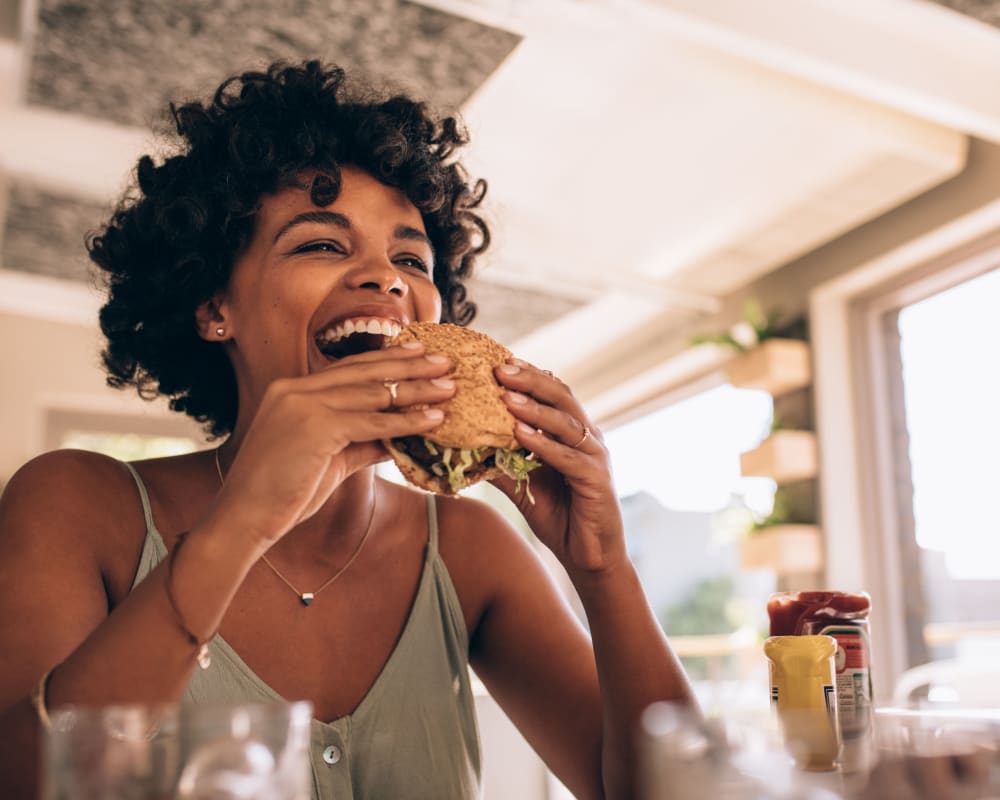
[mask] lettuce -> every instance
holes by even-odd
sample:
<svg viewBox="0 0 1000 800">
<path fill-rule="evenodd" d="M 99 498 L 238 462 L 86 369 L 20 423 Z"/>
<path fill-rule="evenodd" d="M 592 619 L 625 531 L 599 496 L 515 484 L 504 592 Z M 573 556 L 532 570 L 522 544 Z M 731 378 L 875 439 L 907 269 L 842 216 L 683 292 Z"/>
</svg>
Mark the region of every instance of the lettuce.
<svg viewBox="0 0 1000 800">
<path fill-rule="evenodd" d="M 446 472 L 449 486 L 455 493 L 469 485 L 464 473 L 481 462 L 485 454 L 481 448 L 465 449 L 458 449 L 447 447 L 441 452 L 439 462 Z M 495 464 L 504 474 L 516 481 L 516 490 L 520 491 L 523 482 L 530 502 L 535 503 L 530 491 L 529 472 L 542 465 L 534 459 L 534 455 L 522 449 L 512 450 L 495 449 L 494 454 Z M 440 455 L 437 447 L 429 440 L 423 439 L 427 449 L 432 455 Z M 453 463 L 452 453 L 457 453 L 457 463 Z"/>
<path fill-rule="evenodd" d="M 494 461 L 504 474 L 516 481 L 516 491 L 520 491 L 522 482 L 525 482 L 525 490 L 529 500 L 534 505 L 534 499 L 530 490 L 529 472 L 541 466 L 540 462 L 534 459 L 534 454 L 527 454 L 523 449 L 513 450 L 507 450 L 497 449 Z"/>
</svg>

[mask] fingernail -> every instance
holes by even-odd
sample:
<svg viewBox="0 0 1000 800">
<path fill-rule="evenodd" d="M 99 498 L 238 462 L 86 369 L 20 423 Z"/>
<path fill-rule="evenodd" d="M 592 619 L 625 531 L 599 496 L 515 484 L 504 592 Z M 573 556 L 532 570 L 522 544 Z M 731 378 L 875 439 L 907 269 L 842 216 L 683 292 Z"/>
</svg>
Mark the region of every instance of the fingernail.
<svg viewBox="0 0 1000 800">
<path fill-rule="evenodd" d="M 443 419 L 444 414 L 443 410 L 439 409 L 427 409 L 422 413 L 429 419 L 437 421 Z"/>
<path fill-rule="evenodd" d="M 422 349 L 424 345 L 418 341 L 408 341 L 399 345 L 401 348 L 413 350 Z"/>
<path fill-rule="evenodd" d="M 441 388 L 450 389 L 454 387 L 454 381 L 446 378 L 431 379 L 431 383 Z"/>
<path fill-rule="evenodd" d="M 424 356 L 426 360 L 433 363 L 445 363 L 449 360 L 446 356 L 438 354 L 431 354 Z"/>
<path fill-rule="evenodd" d="M 520 393 L 511 391 L 507 391 L 505 395 L 507 399 L 514 403 L 521 404 L 526 403 L 528 399 L 527 396 Z"/>
<path fill-rule="evenodd" d="M 509 375 L 514 375 L 520 373 L 520 368 L 517 366 L 509 364 L 504 364 L 499 367 L 500 372 Z"/>
<path fill-rule="evenodd" d="M 519 420 L 516 424 L 516 429 L 518 433 L 525 435 L 536 435 L 535 429 L 525 423 Z"/>
</svg>

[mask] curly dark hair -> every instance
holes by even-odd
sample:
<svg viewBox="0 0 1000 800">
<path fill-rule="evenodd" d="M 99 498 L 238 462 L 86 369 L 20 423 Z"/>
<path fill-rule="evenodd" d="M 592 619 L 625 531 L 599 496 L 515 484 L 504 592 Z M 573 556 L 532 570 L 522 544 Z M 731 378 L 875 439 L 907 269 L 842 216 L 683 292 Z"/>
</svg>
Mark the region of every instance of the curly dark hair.
<svg viewBox="0 0 1000 800">
<path fill-rule="evenodd" d="M 197 333 L 195 311 L 227 285 L 234 262 L 251 240 L 260 198 L 293 183 L 304 170 L 320 170 L 324 179 L 313 181 L 312 200 L 319 206 L 335 201 L 340 188 L 340 165 L 355 166 L 404 193 L 422 215 L 435 255 L 434 281 L 443 300 L 443 321 L 467 325 L 475 315 L 475 305 L 468 301 L 464 283 L 490 239 L 486 223 L 475 211 L 486 193 L 485 181 L 472 182 L 452 156 L 468 139 L 456 117 L 435 118 L 425 105 L 401 95 L 389 96 L 347 88 L 342 68 L 313 61 L 298 65 L 275 63 L 264 72 L 246 72 L 222 82 L 211 101 L 169 106 L 182 147 L 158 166 L 148 154 L 137 162 L 137 187 L 124 197 L 105 228 L 88 240 L 89 256 L 106 275 L 108 298 L 99 315 L 107 344 L 102 354 L 108 384 L 117 388 L 133 385 L 146 400 L 162 395 L 170 396 L 170 407 L 203 422 L 213 437 L 232 432 L 238 409 L 235 375 L 221 345 L 203 340 Z"/>
</svg>

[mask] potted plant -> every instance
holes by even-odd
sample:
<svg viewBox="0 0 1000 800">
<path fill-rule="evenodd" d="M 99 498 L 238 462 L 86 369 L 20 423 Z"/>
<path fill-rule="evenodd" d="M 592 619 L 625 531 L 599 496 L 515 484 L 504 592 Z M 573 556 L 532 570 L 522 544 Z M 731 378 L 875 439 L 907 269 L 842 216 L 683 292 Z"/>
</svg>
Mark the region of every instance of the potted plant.
<svg viewBox="0 0 1000 800">
<path fill-rule="evenodd" d="M 757 301 L 750 299 L 744 305 L 744 318 L 721 334 L 696 336 L 690 341 L 694 345 L 712 344 L 733 349 L 738 355 L 725 367 L 731 384 L 738 387 L 764 390 L 776 396 L 807 386 L 811 381 L 808 344 L 802 341 L 781 336 L 779 325 L 782 318 L 781 312 L 775 309 L 765 312 Z"/>
<path fill-rule="evenodd" d="M 802 513 L 797 510 L 785 491 L 780 488 L 776 492 L 772 511 L 765 518 L 754 521 L 741 544 L 741 561 L 744 569 L 770 569 L 780 575 L 821 572 L 823 558 L 819 528 Z"/>
</svg>

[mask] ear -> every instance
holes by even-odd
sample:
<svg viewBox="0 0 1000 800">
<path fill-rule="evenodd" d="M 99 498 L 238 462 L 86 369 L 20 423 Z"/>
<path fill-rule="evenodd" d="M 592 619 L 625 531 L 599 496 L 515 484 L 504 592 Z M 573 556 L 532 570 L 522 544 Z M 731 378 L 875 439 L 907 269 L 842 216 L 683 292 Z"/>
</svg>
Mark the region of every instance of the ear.
<svg viewBox="0 0 1000 800">
<path fill-rule="evenodd" d="M 200 305 L 195 311 L 197 329 L 200 337 L 207 341 L 221 342 L 233 338 L 231 327 L 227 322 L 227 317 L 225 311 L 225 304 L 220 294 Z"/>
</svg>

